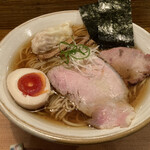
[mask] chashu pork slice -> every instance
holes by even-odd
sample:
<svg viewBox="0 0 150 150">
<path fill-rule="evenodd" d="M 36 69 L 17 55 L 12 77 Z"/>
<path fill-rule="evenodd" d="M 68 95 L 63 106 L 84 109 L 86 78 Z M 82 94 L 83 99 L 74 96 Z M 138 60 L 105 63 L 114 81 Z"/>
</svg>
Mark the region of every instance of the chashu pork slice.
<svg viewBox="0 0 150 150">
<path fill-rule="evenodd" d="M 118 48 L 113 48 L 108 50 L 102 51 L 99 56 L 100 57 L 112 66 L 120 75 L 124 80 L 127 83 L 135 84 L 143 80 L 148 76 L 150 75 L 150 54 L 145 54 L 141 51 L 137 49 L 132 48 L 120 47 L 116 47 Z"/>
<path fill-rule="evenodd" d="M 68 69 L 63 66 L 58 66 L 51 69 L 47 74 L 50 81 L 53 86 L 57 91 L 63 95 L 68 95 L 71 101 L 72 101 L 76 104 L 77 108 L 85 114 L 91 117 L 89 124 L 97 128 L 112 128 L 116 126 L 127 127 L 131 122 L 135 115 L 133 107 L 128 104 L 128 90 L 125 84 L 118 74 L 111 67 L 102 60 L 97 57 L 93 59 L 94 64 L 92 68 L 84 69 L 84 74 L 78 72 L 73 70 Z"/>
</svg>

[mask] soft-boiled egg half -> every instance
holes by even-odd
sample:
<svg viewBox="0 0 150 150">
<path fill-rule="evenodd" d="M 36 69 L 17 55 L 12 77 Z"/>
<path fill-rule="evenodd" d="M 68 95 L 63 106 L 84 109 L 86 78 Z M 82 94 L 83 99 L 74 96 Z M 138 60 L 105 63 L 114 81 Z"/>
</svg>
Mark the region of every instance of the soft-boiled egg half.
<svg viewBox="0 0 150 150">
<path fill-rule="evenodd" d="M 45 105 L 51 93 L 51 90 L 49 81 L 47 77 L 43 72 L 36 69 L 28 68 L 20 68 L 22 69 L 18 69 L 10 73 L 7 78 L 7 86 L 10 93 L 14 99 L 18 104 L 24 108 L 29 109 L 37 109 Z"/>
</svg>

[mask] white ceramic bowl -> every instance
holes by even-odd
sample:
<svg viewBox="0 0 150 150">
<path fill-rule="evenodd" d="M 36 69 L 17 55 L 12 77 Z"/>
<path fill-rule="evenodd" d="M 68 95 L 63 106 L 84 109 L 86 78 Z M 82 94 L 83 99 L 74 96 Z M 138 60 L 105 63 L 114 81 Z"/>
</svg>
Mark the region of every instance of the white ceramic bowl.
<svg viewBox="0 0 150 150">
<path fill-rule="evenodd" d="M 35 33 L 51 26 L 53 26 L 69 21 L 75 24 L 80 24 L 82 23 L 79 12 L 75 10 L 76 11 L 66 11 L 53 13 L 41 16 L 24 23 L 13 30 L 1 41 L 0 46 L 0 108 L 3 113 L 12 121 L 20 127 L 25 130 L 37 136 L 44 138 L 48 140 L 53 141 L 68 143 L 80 144 L 99 143 L 105 141 L 116 139 L 127 135 L 139 129 L 145 125 L 150 121 L 150 79 L 147 83 L 147 86 L 141 92 L 141 99 L 136 110 L 136 117 L 132 123 L 128 128 L 119 128 L 119 127 L 112 129 L 102 130 L 94 129 L 86 127 L 82 128 L 78 128 L 65 126 L 61 126 L 53 122 L 47 121 L 32 114 L 18 106 L 11 97 L 7 89 L 6 84 L 6 78 L 10 63 L 13 56 L 16 50 L 34 35 Z M 134 24 L 133 25 L 134 29 L 135 45 L 146 53 L 150 53 L 150 34 L 140 27 Z"/>
</svg>

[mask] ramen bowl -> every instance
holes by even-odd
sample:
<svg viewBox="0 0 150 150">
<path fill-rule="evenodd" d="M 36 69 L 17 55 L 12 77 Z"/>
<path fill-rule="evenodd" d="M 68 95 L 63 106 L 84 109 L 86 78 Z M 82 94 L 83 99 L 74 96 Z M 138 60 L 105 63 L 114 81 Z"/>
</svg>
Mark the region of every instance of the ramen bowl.
<svg viewBox="0 0 150 150">
<path fill-rule="evenodd" d="M 73 24 L 83 24 L 79 12 L 76 10 L 69 11 L 65 11 L 48 14 L 44 15 L 28 21 L 24 23 L 17 27 L 13 30 L 1 41 L 0 46 L 0 69 L 1 67 L 0 76 L 0 109 L 6 116 L 9 119 L 17 125 L 28 132 L 36 136 L 52 141 L 64 143 L 77 144 L 85 144 L 98 143 L 113 140 L 118 138 L 123 137 L 134 132 L 138 130 L 150 122 L 150 80 L 147 81 L 145 86 L 140 92 L 137 98 L 134 103 L 136 112 L 136 116 L 130 126 L 125 128 L 116 127 L 112 129 L 103 129 L 103 130 L 87 127 L 72 127 L 65 125 L 60 124 L 54 121 L 50 121 L 36 115 L 22 108 L 15 103 L 8 91 L 6 84 L 6 79 L 10 65 L 15 54 L 17 50 L 29 40 L 30 40 L 33 35 L 38 32 L 49 27 L 54 26 L 61 24 L 65 22 L 70 22 Z M 135 46 L 142 50 L 145 53 L 150 53 L 150 34 L 136 24 L 133 24 L 135 42 Z"/>
</svg>

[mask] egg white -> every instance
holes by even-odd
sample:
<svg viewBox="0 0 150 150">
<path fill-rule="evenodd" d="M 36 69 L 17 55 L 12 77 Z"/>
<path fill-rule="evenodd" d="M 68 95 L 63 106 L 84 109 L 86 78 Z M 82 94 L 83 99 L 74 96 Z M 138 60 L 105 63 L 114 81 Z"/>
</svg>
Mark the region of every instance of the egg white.
<svg viewBox="0 0 150 150">
<path fill-rule="evenodd" d="M 16 102 L 17 103 L 22 107 L 27 109 L 31 109 L 31 110 L 40 108 L 40 107 L 44 106 L 47 101 L 50 94 L 51 94 L 51 90 L 50 83 L 47 77 L 43 72 L 36 69 L 30 68 L 20 68 L 22 69 L 18 69 L 10 73 L 7 78 L 7 86 L 10 93 Z M 18 88 L 18 80 L 23 76 L 29 73 L 40 73 L 44 75 L 46 81 L 46 85 L 44 89 L 46 92 L 41 94 L 42 95 L 34 96 L 24 95 Z"/>
</svg>

